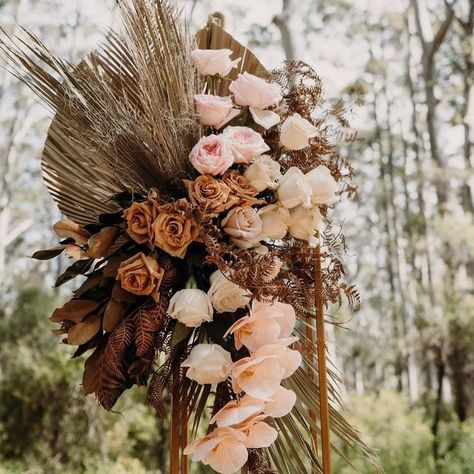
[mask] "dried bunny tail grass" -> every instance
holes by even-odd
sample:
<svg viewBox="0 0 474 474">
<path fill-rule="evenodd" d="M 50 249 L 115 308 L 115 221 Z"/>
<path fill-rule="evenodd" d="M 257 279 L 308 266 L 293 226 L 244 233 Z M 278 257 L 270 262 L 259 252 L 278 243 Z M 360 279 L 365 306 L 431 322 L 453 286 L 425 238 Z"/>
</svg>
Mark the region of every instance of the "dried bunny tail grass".
<svg viewBox="0 0 474 474">
<path fill-rule="evenodd" d="M 49 132 L 43 155 L 43 172 L 46 184 L 63 213 L 80 224 L 90 222 L 101 214 L 115 209 L 107 200 L 113 194 L 126 189 L 144 192 L 155 185 L 164 188 L 179 182 L 177 178 L 189 176 L 192 171 L 188 158 L 189 151 L 198 138 L 201 129 L 194 114 L 193 95 L 200 88 L 195 70 L 191 62 L 192 37 L 183 29 L 175 5 L 171 1 L 118 0 L 123 24 L 123 33 L 119 35 L 111 32 L 98 52 L 91 54 L 76 67 L 52 54 L 38 38 L 25 31 L 21 35 L 10 38 L 4 33 L 0 39 L 0 46 L 14 74 L 32 89 L 55 116 Z"/>
</svg>

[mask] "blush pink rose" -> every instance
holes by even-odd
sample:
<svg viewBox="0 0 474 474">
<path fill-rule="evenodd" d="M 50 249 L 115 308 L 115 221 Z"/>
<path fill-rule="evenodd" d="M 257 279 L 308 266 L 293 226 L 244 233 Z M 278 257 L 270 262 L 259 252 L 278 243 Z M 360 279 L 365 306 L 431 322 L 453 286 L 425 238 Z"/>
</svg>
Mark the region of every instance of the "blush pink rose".
<svg viewBox="0 0 474 474">
<path fill-rule="evenodd" d="M 270 83 L 254 75 L 244 72 L 244 74 L 239 74 L 238 78 L 230 84 L 229 89 L 234 95 L 234 99 L 237 105 L 248 106 L 257 109 L 265 109 L 273 105 L 277 105 L 282 99 L 281 89 L 279 85 L 275 83 Z"/>
<path fill-rule="evenodd" d="M 222 77 L 226 76 L 231 70 L 236 67 L 240 60 L 240 58 L 233 60 L 229 59 L 232 53 L 231 49 L 197 49 L 191 52 L 191 56 L 200 74 L 205 75 L 214 75 L 218 74 Z"/>
<path fill-rule="evenodd" d="M 202 174 L 219 175 L 224 173 L 234 162 L 232 151 L 229 143 L 226 138 L 221 135 L 211 135 L 201 138 L 200 140 L 194 147 L 191 152 L 189 157 L 192 164 L 198 172 Z"/>
<path fill-rule="evenodd" d="M 245 207 L 237 207 L 231 210 L 226 217 L 222 220 L 221 225 L 224 231 L 231 236 L 231 239 L 234 244 L 240 248 L 248 249 L 257 245 L 261 238 L 262 226 L 262 222 L 256 211 L 252 207 L 249 206 Z"/>
<path fill-rule="evenodd" d="M 214 127 L 214 128 L 218 129 L 235 117 L 240 114 L 240 109 L 233 108 L 231 97 L 223 97 L 206 94 L 196 94 L 194 97 L 196 111 L 202 124 Z"/>
<path fill-rule="evenodd" d="M 224 137 L 229 141 L 234 157 L 234 163 L 248 163 L 264 153 L 270 150 L 269 146 L 265 142 L 260 134 L 248 127 L 236 126 L 228 126 L 223 132 Z"/>
</svg>

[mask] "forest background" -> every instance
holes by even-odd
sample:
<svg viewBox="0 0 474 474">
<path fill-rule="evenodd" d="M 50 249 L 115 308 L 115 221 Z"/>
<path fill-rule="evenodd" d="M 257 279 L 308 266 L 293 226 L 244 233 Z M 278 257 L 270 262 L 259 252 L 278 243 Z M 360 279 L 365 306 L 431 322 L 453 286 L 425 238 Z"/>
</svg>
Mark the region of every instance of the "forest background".
<svg viewBox="0 0 474 474">
<path fill-rule="evenodd" d="M 474 173 L 474 0 L 258 0 L 179 0 L 193 31 L 206 24 L 208 14 L 218 9 L 225 14 L 227 30 L 252 49 L 268 68 L 278 67 L 286 59 L 300 59 L 312 65 L 324 80 L 327 101 L 335 106 L 340 97 L 353 106 L 350 118 L 359 138 L 340 149 L 356 168 L 357 198 L 338 207 L 333 216 L 341 225 L 347 241 L 347 279 L 357 284 L 363 301 L 359 312 L 349 312 L 345 307 L 328 309 L 328 317 L 345 328 L 329 327 L 329 350 L 335 366 L 342 376 L 345 408 L 377 452 L 387 473 L 474 473 Z M 51 118 L 28 89 L 5 71 L 0 69 L 0 473 L 167 473 L 167 420 L 158 418 L 143 404 L 144 392 L 135 389 L 122 398 L 116 413 L 104 413 L 92 398 L 83 396 L 80 385 L 82 360 L 70 360 L 73 349 L 60 345 L 51 332 L 50 313 L 66 296 L 51 286 L 67 262 L 37 262 L 28 258 L 36 249 L 48 247 L 55 239 L 50 226 L 61 217 L 42 183 L 40 164 L 42 145 Z M 75 63 L 99 44 L 107 28 L 116 24 L 116 8 L 112 0 L 0 0 L 0 27 L 11 33 L 21 24 L 35 33 L 55 52 Z M 364 461 L 347 452 L 361 473 L 373 472 Z M 336 461 L 334 474 L 354 472 L 342 462 Z M 365 104 L 358 103 L 357 94 L 365 90 Z M 193 473 L 210 472 L 195 464 Z"/>
</svg>

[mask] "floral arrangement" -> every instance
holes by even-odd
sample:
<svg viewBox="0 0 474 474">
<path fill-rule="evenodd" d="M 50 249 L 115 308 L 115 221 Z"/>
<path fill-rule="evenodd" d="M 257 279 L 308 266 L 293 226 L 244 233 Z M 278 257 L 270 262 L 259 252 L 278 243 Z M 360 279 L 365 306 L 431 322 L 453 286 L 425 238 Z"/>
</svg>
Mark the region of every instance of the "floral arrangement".
<svg viewBox="0 0 474 474">
<path fill-rule="evenodd" d="M 314 324 L 318 291 L 326 303 L 341 303 L 343 294 L 357 307 L 358 292 L 345 282 L 341 254 L 344 249 L 343 235 L 333 231 L 327 215 L 335 203 L 356 190 L 351 186 L 352 168 L 335 150 L 347 126 L 341 104 L 327 110 L 322 104 L 320 79 L 308 65 L 294 61 L 269 74 L 252 54 L 226 33 L 214 20 L 197 36 L 197 45 L 181 31 L 173 4 L 138 0 L 120 3 L 126 28 L 123 37 L 112 35 L 100 53 L 95 54 L 75 69 L 50 57 L 38 41 L 34 53 L 65 80 L 59 82 L 32 63 L 27 54 L 11 45 L 5 48 L 11 59 L 27 68 L 27 81 L 57 113 L 48 137 L 43 162 L 46 183 L 67 218 L 53 225 L 60 245 L 34 254 L 36 259 L 49 259 L 64 253 L 74 261 L 56 281 L 57 287 L 80 275 L 82 282 L 71 299 L 51 316 L 64 343 L 78 347 L 73 357 L 87 354 L 82 385 L 86 394 L 94 394 L 105 409 L 111 410 L 123 391 L 135 385 L 149 385 L 147 402 L 163 415 L 169 412 L 170 394 L 172 419 L 171 472 L 176 472 L 176 448 L 220 473 L 233 473 L 246 466 L 253 472 L 266 472 L 272 465 L 280 472 L 323 472 L 313 441 L 319 407 Z M 329 411 L 334 436 L 369 456 L 355 429 L 338 413 L 336 388 Z M 188 441 L 188 423 L 192 420 L 194 442 Z M 73 165 L 82 171 L 73 180 L 69 172 Z M 322 283 L 318 290 L 314 278 L 319 271 Z"/>
</svg>

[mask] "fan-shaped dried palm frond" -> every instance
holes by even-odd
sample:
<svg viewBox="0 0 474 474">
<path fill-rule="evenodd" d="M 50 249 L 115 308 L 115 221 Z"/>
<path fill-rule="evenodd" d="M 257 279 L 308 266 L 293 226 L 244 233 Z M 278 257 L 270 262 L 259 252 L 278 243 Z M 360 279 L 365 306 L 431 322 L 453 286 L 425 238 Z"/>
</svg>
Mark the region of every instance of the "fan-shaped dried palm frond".
<svg viewBox="0 0 474 474">
<path fill-rule="evenodd" d="M 0 40 L 0 46 L 18 77 L 30 86 L 55 115 L 44 150 L 43 163 L 44 178 L 53 197 L 65 215 L 81 224 L 93 221 L 102 213 L 109 212 L 115 208 L 108 200 L 112 194 L 128 189 L 142 192 L 191 174 L 188 155 L 200 132 L 200 126 L 194 117 L 193 94 L 199 88 L 190 57 L 192 41 L 182 28 L 176 8 L 171 1 L 151 2 L 147 0 L 118 0 L 124 27 L 121 36 L 111 32 L 98 52 L 92 54 L 76 67 L 54 56 L 40 40 L 25 31 L 24 36 Z"/>
</svg>

